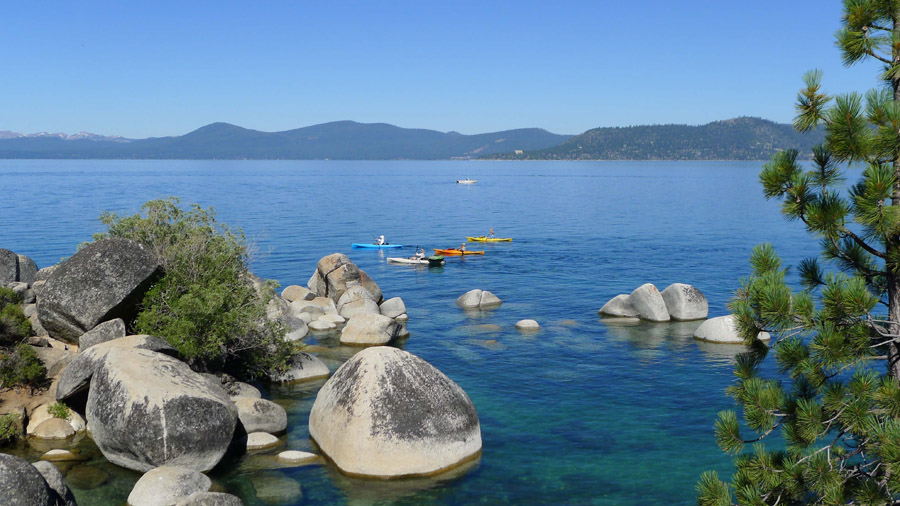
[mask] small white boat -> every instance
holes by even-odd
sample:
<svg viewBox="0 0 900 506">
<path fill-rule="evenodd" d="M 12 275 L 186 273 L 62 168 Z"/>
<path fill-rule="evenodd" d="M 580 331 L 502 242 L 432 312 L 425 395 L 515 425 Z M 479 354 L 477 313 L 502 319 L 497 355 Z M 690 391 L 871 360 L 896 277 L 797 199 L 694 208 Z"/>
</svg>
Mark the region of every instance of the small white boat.
<svg viewBox="0 0 900 506">
<path fill-rule="evenodd" d="M 442 256 L 438 255 L 424 258 L 408 257 L 387 257 L 386 260 L 389 263 L 405 264 L 428 265 L 436 266 L 444 264 L 444 260 Z"/>
<path fill-rule="evenodd" d="M 457 180 L 456 183 L 461 184 L 473 184 L 477 183 L 477 179 L 471 179 L 467 178 L 462 180 Z"/>
</svg>

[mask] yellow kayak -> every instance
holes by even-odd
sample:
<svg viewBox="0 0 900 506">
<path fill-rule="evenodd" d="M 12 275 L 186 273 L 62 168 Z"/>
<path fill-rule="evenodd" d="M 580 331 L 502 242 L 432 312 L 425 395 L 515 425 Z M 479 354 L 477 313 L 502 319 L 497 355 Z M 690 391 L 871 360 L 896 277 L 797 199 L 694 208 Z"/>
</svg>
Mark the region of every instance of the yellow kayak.
<svg viewBox="0 0 900 506">
<path fill-rule="evenodd" d="M 481 236 L 477 237 L 467 237 L 468 242 L 508 242 L 512 241 L 512 238 L 493 238 L 485 236 Z"/>
</svg>

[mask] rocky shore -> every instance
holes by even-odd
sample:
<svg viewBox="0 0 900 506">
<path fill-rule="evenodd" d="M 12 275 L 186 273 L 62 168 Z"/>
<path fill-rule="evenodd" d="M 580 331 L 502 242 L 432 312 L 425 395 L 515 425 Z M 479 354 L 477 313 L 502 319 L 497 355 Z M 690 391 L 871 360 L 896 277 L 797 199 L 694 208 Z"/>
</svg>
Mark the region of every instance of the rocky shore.
<svg viewBox="0 0 900 506">
<path fill-rule="evenodd" d="M 0 414 L 14 419 L 20 436 L 32 447 L 50 448 L 36 464 L 0 452 L 0 504 L 76 504 L 58 464 L 79 457 L 65 449 L 74 438 L 90 438 L 110 463 L 144 474 L 127 498 L 131 506 L 166 504 L 217 505 L 242 504 L 238 497 L 211 491 L 211 480 L 205 475 L 231 455 L 278 446 L 288 424 L 285 409 L 263 397 L 259 389 L 223 373 L 195 371 L 163 337 L 131 332 L 142 299 L 164 271 L 145 246 L 127 239 L 106 239 L 87 245 L 65 261 L 40 270 L 30 258 L 0 248 L 0 285 L 12 288 L 33 332 L 24 341 L 35 352 L 46 370 L 48 383 L 27 393 L 18 388 L 0 391 Z M 261 381 L 288 383 L 327 379 L 319 391 L 310 419 L 310 431 L 326 459 L 348 474 L 390 478 L 432 474 L 464 463 L 481 454 L 481 433 L 475 407 L 459 386 L 421 358 L 387 345 L 408 335 L 406 306 L 400 297 L 385 299 L 377 283 L 343 254 L 335 253 L 320 259 L 306 287 L 290 285 L 266 301 L 266 318 L 285 327 L 284 340 L 294 344 L 287 371 L 273 371 Z M 358 347 L 359 351 L 332 375 L 326 363 L 305 349 L 304 338 L 325 333 L 338 334 L 341 345 Z M 282 452 L 278 461 L 299 463 L 322 462 L 322 457 L 302 452 Z M 266 282 L 248 273 L 247 280 L 266 298 Z"/>
</svg>

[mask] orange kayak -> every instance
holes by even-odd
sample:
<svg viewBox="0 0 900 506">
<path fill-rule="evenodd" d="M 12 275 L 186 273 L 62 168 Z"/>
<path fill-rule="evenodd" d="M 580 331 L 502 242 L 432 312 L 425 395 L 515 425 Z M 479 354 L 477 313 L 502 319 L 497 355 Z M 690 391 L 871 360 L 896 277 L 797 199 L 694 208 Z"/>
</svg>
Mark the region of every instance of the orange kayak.
<svg viewBox="0 0 900 506">
<path fill-rule="evenodd" d="M 473 255 L 484 255 L 484 251 L 464 251 L 457 249 L 434 249 L 435 253 L 441 255 L 450 256 Z"/>
</svg>

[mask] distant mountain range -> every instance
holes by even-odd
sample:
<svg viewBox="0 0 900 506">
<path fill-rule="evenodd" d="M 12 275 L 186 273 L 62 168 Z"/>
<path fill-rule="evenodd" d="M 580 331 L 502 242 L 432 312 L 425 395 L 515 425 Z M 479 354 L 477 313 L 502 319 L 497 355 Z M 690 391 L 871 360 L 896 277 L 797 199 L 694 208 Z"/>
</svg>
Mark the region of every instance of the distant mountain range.
<svg viewBox="0 0 900 506">
<path fill-rule="evenodd" d="M 408 129 L 382 123 L 366 124 L 349 121 L 339 121 L 279 132 L 265 132 L 247 129 L 225 123 L 213 123 L 181 136 L 135 140 L 82 138 L 78 139 L 62 134 L 38 134 L 0 139 L 0 158 L 165 159 L 421 159 L 477 158 L 481 156 L 517 150 L 537 150 L 560 144 L 571 136 L 554 134 L 538 128 L 512 130 L 474 135 L 419 129 Z"/>
<path fill-rule="evenodd" d="M 789 125 L 752 117 L 740 117 L 698 126 L 680 125 L 661 125 L 605 128 L 596 128 L 570 138 L 557 146 L 538 150 L 492 155 L 486 158 L 521 160 L 767 160 L 775 151 L 793 148 L 798 150 L 803 158 L 810 158 L 812 146 L 825 142 L 823 129 L 804 134 L 798 133 Z"/>
<path fill-rule="evenodd" d="M 561 135 L 535 128 L 471 135 L 422 129 L 408 129 L 382 123 L 367 124 L 350 121 L 339 121 L 279 132 L 265 132 L 247 129 L 226 123 L 213 123 L 181 136 L 132 140 L 121 137 L 108 137 L 82 132 L 74 135 L 42 133 L 26 135 L 0 130 L 0 158 L 133 159 L 329 159 L 362 160 L 419 159 L 600 160 L 766 160 L 777 150 L 796 148 L 807 158 L 813 145 L 824 142 L 823 130 L 805 134 L 798 133 L 789 125 L 751 117 L 742 117 L 698 126 L 680 125 L 659 125 L 593 129 L 576 136 Z"/>
<path fill-rule="evenodd" d="M 106 136 L 85 132 L 80 132 L 72 135 L 68 135 L 64 133 L 54 133 L 42 132 L 29 134 L 25 134 L 9 131 L 0 131 L 0 140 L 28 138 L 53 138 L 71 141 L 76 140 L 102 141 L 121 142 L 129 142 L 132 140 L 118 136 Z"/>
</svg>

